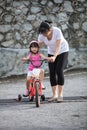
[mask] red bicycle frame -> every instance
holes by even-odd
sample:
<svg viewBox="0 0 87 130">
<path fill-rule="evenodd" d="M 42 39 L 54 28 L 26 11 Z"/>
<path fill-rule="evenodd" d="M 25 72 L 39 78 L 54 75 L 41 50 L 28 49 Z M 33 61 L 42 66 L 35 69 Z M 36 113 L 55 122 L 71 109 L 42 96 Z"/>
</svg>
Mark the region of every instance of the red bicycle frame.
<svg viewBox="0 0 87 130">
<path fill-rule="evenodd" d="M 42 94 L 42 85 L 40 81 L 41 80 L 37 78 L 37 80 L 35 77 L 31 77 L 29 81 L 29 85 L 28 89 L 29 93 L 29 97 L 30 99 L 35 96 L 36 92 L 36 83 L 39 83 L 39 96 L 43 95 Z"/>
</svg>

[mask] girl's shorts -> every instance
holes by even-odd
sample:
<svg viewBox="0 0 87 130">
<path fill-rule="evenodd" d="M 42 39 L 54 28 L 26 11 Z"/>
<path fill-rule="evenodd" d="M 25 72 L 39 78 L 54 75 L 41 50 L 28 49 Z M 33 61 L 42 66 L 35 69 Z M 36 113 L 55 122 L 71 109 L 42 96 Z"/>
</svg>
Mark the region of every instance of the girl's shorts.
<svg viewBox="0 0 87 130">
<path fill-rule="evenodd" d="M 39 76 L 41 69 L 36 68 L 31 71 L 28 71 L 27 76 Z"/>
</svg>

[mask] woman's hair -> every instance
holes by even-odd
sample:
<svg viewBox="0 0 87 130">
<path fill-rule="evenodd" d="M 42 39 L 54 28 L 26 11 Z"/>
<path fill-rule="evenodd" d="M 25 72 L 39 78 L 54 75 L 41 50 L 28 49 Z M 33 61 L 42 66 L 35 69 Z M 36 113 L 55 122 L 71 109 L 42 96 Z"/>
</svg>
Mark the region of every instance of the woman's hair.
<svg viewBox="0 0 87 130">
<path fill-rule="evenodd" d="M 46 20 L 42 22 L 41 23 L 38 30 L 39 34 L 41 33 L 45 33 L 46 32 L 51 28 L 51 23 L 53 22 L 49 21 Z"/>
<path fill-rule="evenodd" d="M 39 50 L 39 45 L 37 41 L 31 41 L 29 44 L 30 52 L 32 52 L 31 49 L 31 47 L 35 47 L 38 48 L 38 52 Z"/>
</svg>

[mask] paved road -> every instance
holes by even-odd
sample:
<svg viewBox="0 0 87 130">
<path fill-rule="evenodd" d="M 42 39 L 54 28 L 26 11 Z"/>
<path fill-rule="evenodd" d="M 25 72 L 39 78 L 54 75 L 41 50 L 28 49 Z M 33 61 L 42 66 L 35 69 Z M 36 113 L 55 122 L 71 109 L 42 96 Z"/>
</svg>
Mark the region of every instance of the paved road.
<svg viewBox="0 0 87 130">
<path fill-rule="evenodd" d="M 35 102 L 31 103 L 28 102 L 28 99 L 21 100 L 23 101 L 21 102 L 17 102 L 13 99 L 17 98 L 17 96 L 20 92 L 22 95 L 25 87 L 25 79 L 16 79 L 12 80 L 0 81 L 0 130 L 87 130 L 87 73 L 82 73 L 84 74 L 77 74 L 73 75 L 69 74 L 70 75 L 65 76 L 65 80 L 64 97 L 64 102 L 62 103 L 55 103 L 57 102 L 52 103 L 48 103 L 47 100 L 45 102 L 41 102 L 41 104 L 40 108 L 36 108 L 35 106 Z M 51 96 L 51 90 L 49 82 L 49 79 L 47 78 L 43 82 L 47 89 L 42 92 L 45 94 L 46 98 Z"/>
</svg>

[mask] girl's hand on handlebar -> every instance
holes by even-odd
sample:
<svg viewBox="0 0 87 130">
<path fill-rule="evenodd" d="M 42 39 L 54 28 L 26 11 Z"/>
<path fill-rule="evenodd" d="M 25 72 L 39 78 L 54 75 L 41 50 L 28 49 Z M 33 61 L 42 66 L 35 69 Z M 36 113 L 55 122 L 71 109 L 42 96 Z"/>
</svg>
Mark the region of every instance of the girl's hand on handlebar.
<svg viewBox="0 0 87 130">
<path fill-rule="evenodd" d="M 25 57 L 21 59 L 23 60 L 21 61 L 25 61 L 25 62 L 29 60 L 29 59 Z"/>
<path fill-rule="evenodd" d="M 49 62 L 50 61 L 50 57 L 46 57 L 45 59 Z"/>
</svg>

